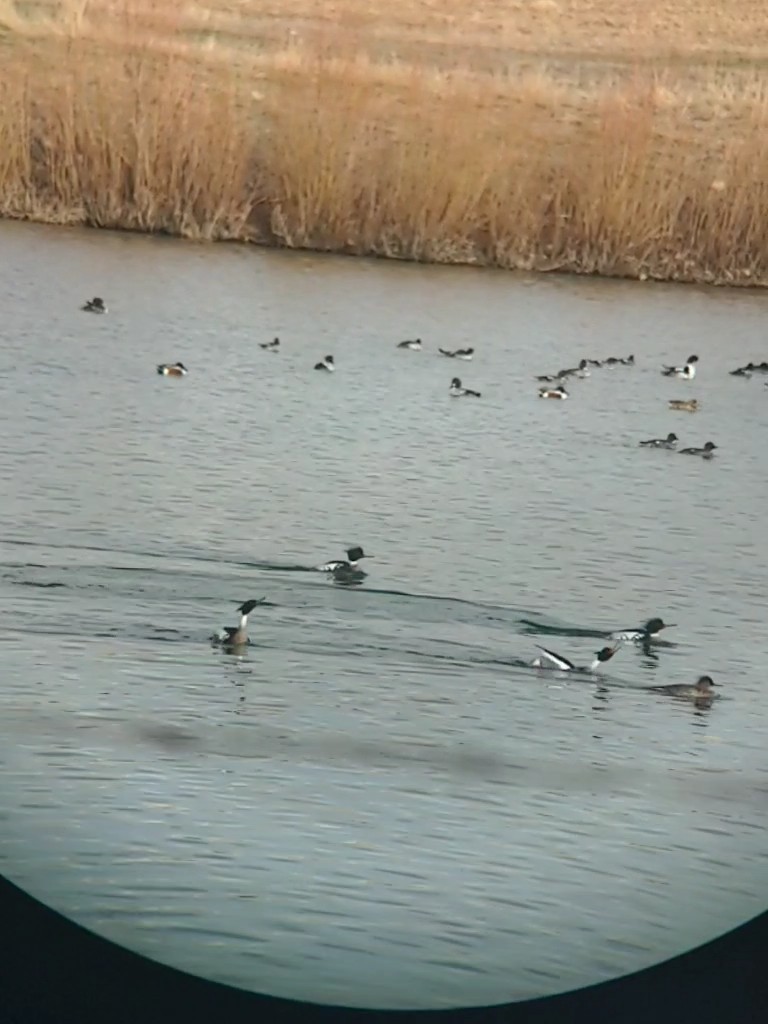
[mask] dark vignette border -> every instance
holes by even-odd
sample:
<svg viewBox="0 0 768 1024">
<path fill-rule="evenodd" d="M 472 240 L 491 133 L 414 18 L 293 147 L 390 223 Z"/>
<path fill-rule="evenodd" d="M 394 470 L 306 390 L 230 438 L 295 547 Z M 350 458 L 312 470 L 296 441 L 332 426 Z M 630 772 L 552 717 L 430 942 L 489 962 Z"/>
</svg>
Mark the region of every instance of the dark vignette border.
<svg viewBox="0 0 768 1024">
<path fill-rule="evenodd" d="M 100 938 L 49 909 L 0 876 L 0 1024 L 168 1024 L 173 1021 L 233 1024 L 261 1022 L 321 1024 L 401 1024 L 412 1021 L 434 1024 L 620 1024 L 755 1024 L 768 1020 L 768 912 L 704 946 L 638 973 L 566 994 L 489 1008 L 424 1011 L 368 1011 L 309 1004 L 253 994 L 201 979 L 158 964 Z"/>
</svg>

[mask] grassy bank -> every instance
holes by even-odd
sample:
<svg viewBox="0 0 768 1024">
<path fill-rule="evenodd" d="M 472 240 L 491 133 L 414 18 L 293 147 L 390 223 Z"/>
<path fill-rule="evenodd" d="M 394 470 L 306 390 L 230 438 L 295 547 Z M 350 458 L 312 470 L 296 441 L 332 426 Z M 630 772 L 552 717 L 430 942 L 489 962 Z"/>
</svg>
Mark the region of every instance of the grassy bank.
<svg viewBox="0 0 768 1024">
<path fill-rule="evenodd" d="M 307 0 L 241 1 L 209 7 L 159 0 L 144 7 L 70 2 L 19 6 L 0 0 L 0 214 L 4 216 L 404 258 L 693 281 L 768 285 L 768 88 L 760 71 L 768 56 L 762 15 L 726 20 L 713 0 L 692 0 L 682 15 L 674 4 L 645 5 L 641 14 L 618 0 L 532 0 L 523 4 L 485 0 L 478 9 L 458 0 L 376 0 L 359 12 L 353 0 L 328 5 Z"/>
</svg>

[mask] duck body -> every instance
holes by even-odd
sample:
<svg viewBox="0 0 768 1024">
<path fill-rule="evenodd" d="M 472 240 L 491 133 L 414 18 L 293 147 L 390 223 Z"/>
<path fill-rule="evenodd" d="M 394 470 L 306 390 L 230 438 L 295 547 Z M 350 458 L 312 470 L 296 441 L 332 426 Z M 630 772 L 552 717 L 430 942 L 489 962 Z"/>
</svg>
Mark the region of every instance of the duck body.
<svg viewBox="0 0 768 1024">
<path fill-rule="evenodd" d="M 466 361 L 471 361 L 474 354 L 474 348 L 466 348 L 450 351 L 439 347 L 438 352 L 447 357 L 460 359 Z"/>
<path fill-rule="evenodd" d="M 275 352 L 279 350 L 280 344 L 280 339 L 276 337 L 270 342 L 260 343 L 260 346 L 263 350 Z"/>
<path fill-rule="evenodd" d="M 224 627 L 209 638 L 212 645 L 227 648 L 232 648 L 245 646 L 250 642 L 247 633 L 247 623 L 250 612 L 258 605 L 263 604 L 265 599 L 256 600 L 249 600 L 240 605 L 237 609 L 240 613 L 240 620 L 237 627 Z"/>
<path fill-rule="evenodd" d="M 106 314 L 108 311 L 103 299 L 99 297 L 94 297 L 93 299 L 86 301 L 84 305 L 81 308 L 82 311 L 99 314 Z"/>
<path fill-rule="evenodd" d="M 680 367 L 664 365 L 661 372 L 665 376 L 691 380 L 695 377 L 696 371 L 696 366 L 698 359 L 698 355 L 691 355 L 684 366 Z"/>
<path fill-rule="evenodd" d="M 157 373 L 160 375 L 178 377 L 186 375 L 189 372 L 182 362 L 178 362 L 174 364 L 159 364 L 157 367 Z"/>
<path fill-rule="evenodd" d="M 653 448 L 673 449 L 677 446 L 678 439 L 677 435 L 673 433 L 669 433 L 666 439 L 662 438 L 657 438 L 639 442 L 639 446 Z"/>
<path fill-rule="evenodd" d="M 366 555 L 362 547 L 358 546 L 354 546 L 346 549 L 347 560 L 332 560 L 317 566 L 317 571 L 335 574 L 360 572 L 358 565 L 362 558 L 367 557 L 372 557 Z"/>
<path fill-rule="evenodd" d="M 546 399 L 563 400 L 567 399 L 569 395 L 565 387 L 561 385 L 555 388 L 544 387 L 539 389 L 539 398 Z"/>
<path fill-rule="evenodd" d="M 655 617 L 650 619 L 641 627 L 635 629 L 619 630 L 610 634 L 611 639 L 615 642 L 624 642 L 645 643 L 653 639 L 657 638 L 662 630 L 673 627 L 676 624 L 666 624 L 660 617 Z"/>
<path fill-rule="evenodd" d="M 715 684 L 710 676 L 700 676 L 695 685 L 681 684 L 674 684 L 663 686 L 656 686 L 649 688 L 654 692 L 678 698 L 691 699 L 698 701 L 711 701 L 715 696 Z"/>
<path fill-rule="evenodd" d="M 334 357 L 331 355 L 327 355 L 319 362 L 315 364 L 314 369 L 316 370 L 328 372 L 334 372 L 335 368 Z"/>
<path fill-rule="evenodd" d="M 710 459 L 714 457 L 714 452 L 718 446 L 709 440 L 703 447 L 690 447 L 679 450 L 679 454 L 693 455 L 701 457 L 705 459 Z"/>
<path fill-rule="evenodd" d="M 669 401 L 669 405 L 670 409 L 678 411 L 696 412 L 698 409 L 698 399 L 692 399 L 686 400 L 680 399 L 674 399 Z"/>
<path fill-rule="evenodd" d="M 596 653 L 594 660 L 587 667 L 578 667 L 568 659 L 548 649 L 537 645 L 541 653 L 531 663 L 531 667 L 560 671 L 567 671 L 592 674 L 615 655 L 621 645 L 621 640 L 612 647 L 605 647 Z"/>
<path fill-rule="evenodd" d="M 463 387 L 461 380 L 455 376 L 451 382 L 449 390 L 450 397 L 462 397 L 466 396 L 473 397 L 481 397 L 481 393 L 468 388 Z"/>
<path fill-rule="evenodd" d="M 422 342 L 420 338 L 417 339 L 405 340 L 398 343 L 396 347 L 400 349 L 404 349 L 414 351 L 422 351 Z"/>
</svg>

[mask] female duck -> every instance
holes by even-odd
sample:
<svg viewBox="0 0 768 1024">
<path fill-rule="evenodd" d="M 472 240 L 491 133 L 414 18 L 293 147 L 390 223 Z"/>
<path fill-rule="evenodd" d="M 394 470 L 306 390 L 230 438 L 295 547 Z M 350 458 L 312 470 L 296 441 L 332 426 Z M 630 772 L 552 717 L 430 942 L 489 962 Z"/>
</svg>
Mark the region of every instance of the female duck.
<svg viewBox="0 0 768 1024">
<path fill-rule="evenodd" d="M 695 685 L 678 684 L 650 687 L 652 691 L 670 696 L 698 700 L 712 700 L 715 696 L 715 685 L 709 675 L 700 676 Z"/>
<path fill-rule="evenodd" d="M 698 409 L 698 400 L 696 399 L 683 400 L 679 399 L 674 399 L 669 401 L 670 408 L 674 410 L 681 411 L 696 412 Z"/>
</svg>

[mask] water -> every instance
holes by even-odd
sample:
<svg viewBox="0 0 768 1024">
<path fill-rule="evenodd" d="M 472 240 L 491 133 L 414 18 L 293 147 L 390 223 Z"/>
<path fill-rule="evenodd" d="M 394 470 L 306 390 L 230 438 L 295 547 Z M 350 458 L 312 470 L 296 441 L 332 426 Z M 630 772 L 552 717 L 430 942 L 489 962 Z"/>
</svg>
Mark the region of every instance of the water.
<svg viewBox="0 0 768 1024">
<path fill-rule="evenodd" d="M 764 684 L 768 401 L 762 377 L 739 381 L 725 371 L 764 357 L 764 294 L 423 267 L 2 224 L 0 382 L 1 564 L 0 868 L 13 882 L 100 934 L 186 971 L 272 994 L 369 1007 L 438 1007 L 499 1002 L 561 991 L 643 968 L 711 938 L 765 909 L 768 716 Z M 600 632 L 636 625 L 655 613 L 678 625 L 653 657 L 625 648 L 609 663 L 602 682 L 542 676 L 527 666 L 539 641 L 584 663 L 601 644 Z M 638 365 L 574 382 L 567 403 L 539 402 L 532 376 L 579 360 L 634 352 Z M 254 646 L 240 659 L 210 650 L 207 634 L 235 620 L 235 604 L 265 595 L 268 604 L 253 613 Z M 340 587 L 310 569 L 357 541 L 374 554 L 361 587 Z M 722 686 L 722 698 L 707 710 L 652 694 L 648 685 L 694 680 L 706 671 Z M 686 445 L 713 439 L 721 448 L 711 462 L 637 448 L 637 440 L 675 430 Z M 695 382 L 665 381 L 657 368 L 699 354 Z M 484 394 L 480 400 L 451 400 L 446 392 L 453 373 Z M 475 361 L 456 365 L 435 354 L 436 346 L 477 348 Z M 155 363 L 181 359 L 191 370 L 180 382 L 155 375 Z M 703 410 L 692 416 L 667 411 L 668 397 L 698 396 Z M 77 306 L 95 293 L 107 298 L 109 316 L 87 316 Z M 312 372 L 314 361 L 332 351 L 340 368 L 334 376 Z M 422 336 L 423 353 L 395 351 L 396 340 Z M 279 356 L 258 347 L 277 333 L 284 341 Z"/>
</svg>

